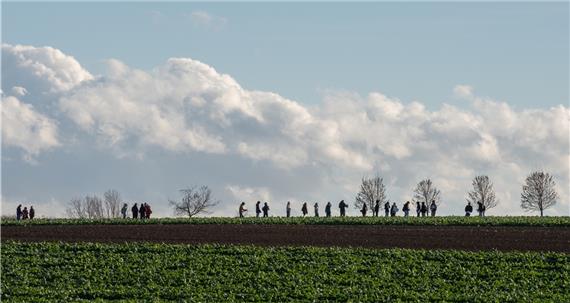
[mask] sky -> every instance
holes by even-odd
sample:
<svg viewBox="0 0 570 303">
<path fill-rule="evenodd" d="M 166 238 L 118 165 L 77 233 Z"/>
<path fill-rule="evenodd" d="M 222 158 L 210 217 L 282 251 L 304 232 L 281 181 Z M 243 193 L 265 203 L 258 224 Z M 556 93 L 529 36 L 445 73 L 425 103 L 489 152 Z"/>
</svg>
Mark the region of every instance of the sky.
<svg viewBox="0 0 570 303">
<path fill-rule="evenodd" d="M 546 215 L 570 214 L 569 10 L 569 3 L 343 3 L 33 3 L 2 2 L 2 214 L 11 214 L 17 204 L 34 204 L 39 216 L 63 216 L 69 199 L 116 189 L 126 202 L 150 202 L 157 216 L 173 216 L 167 200 L 179 198 L 177 190 L 194 185 L 210 185 L 220 203 L 211 215 L 236 216 L 239 201 L 245 200 L 251 208 L 256 200 L 269 201 L 278 216 L 288 199 L 300 207 L 301 202 L 353 201 L 362 177 L 380 174 L 388 187 L 388 198 L 399 203 L 410 199 L 413 186 L 428 177 L 442 190 L 441 214 L 461 214 L 473 176 L 485 173 L 494 183 L 500 203 L 489 215 L 520 215 L 520 191 L 524 178 L 533 170 L 546 170 L 555 176 L 561 199 Z"/>
</svg>

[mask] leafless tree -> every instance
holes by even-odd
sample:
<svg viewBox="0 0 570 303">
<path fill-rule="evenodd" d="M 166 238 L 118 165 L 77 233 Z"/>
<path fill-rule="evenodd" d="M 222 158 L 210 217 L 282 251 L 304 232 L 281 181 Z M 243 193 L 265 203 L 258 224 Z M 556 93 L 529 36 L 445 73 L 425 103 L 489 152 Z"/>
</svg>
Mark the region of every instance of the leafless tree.
<svg viewBox="0 0 570 303">
<path fill-rule="evenodd" d="M 486 210 L 497 206 L 498 202 L 496 198 L 494 187 L 488 176 L 476 176 L 472 182 L 473 190 L 468 192 L 467 202 L 470 202 L 473 206 L 480 202 L 484 204 Z"/>
<path fill-rule="evenodd" d="M 119 193 L 115 190 L 109 190 L 104 193 L 104 203 L 106 216 L 109 218 L 113 218 L 118 217 L 120 216 L 120 212 L 121 206 L 122 201 Z"/>
<path fill-rule="evenodd" d="M 78 198 L 74 198 L 72 199 L 71 199 L 68 205 L 66 210 L 69 217 L 76 218 L 86 218 L 87 216 L 87 211 L 82 199 Z"/>
<path fill-rule="evenodd" d="M 92 195 L 94 196 L 86 196 L 85 199 L 86 208 L 87 214 L 89 219 L 97 219 L 104 218 L 105 210 L 104 212 L 103 201 L 96 195 Z"/>
<path fill-rule="evenodd" d="M 526 179 L 522 189 L 521 198 L 521 208 L 527 211 L 540 211 L 541 218 L 543 215 L 543 211 L 554 205 L 557 201 L 558 195 L 555 189 L 555 182 L 552 176 L 548 173 L 537 171 L 531 173 Z"/>
<path fill-rule="evenodd" d="M 435 200 L 436 205 L 439 205 L 441 197 L 440 192 L 433 184 L 430 178 L 419 182 L 414 190 L 414 201 L 419 202 L 425 202 L 429 208 L 430 202 Z"/>
<path fill-rule="evenodd" d="M 386 187 L 383 182 L 383 178 L 377 175 L 371 178 L 363 177 L 361 185 L 360 190 L 356 196 L 354 205 L 357 209 L 361 209 L 363 204 L 367 204 L 369 210 L 373 210 L 375 205 L 375 201 L 379 200 L 382 206 L 386 201 Z"/>
<path fill-rule="evenodd" d="M 185 189 L 179 191 L 182 193 L 182 198 L 180 202 L 171 200 L 168 201 L 173 208 L 176 215 L 187 215 L 188 217 L 192 217 L 201 213 L 209 213 L 209 209 L 217 205 L 220 201 L 215 201 L 212 196 L 211 189 L 208 188 L 208 186 L 202 186 L 198 188 L 196 187 L 192 187 Z"/>
</svg>

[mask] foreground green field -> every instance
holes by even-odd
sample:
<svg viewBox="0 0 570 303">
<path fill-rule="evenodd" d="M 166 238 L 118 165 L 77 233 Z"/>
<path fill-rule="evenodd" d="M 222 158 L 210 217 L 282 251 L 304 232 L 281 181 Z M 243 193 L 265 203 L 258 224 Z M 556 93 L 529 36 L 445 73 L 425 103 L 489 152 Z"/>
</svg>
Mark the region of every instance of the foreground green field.
<svg viewBox="0 0 570 303">
<path fill-rule="evenodd" d="M 440 225 L 467 226 L 471 225 L 482 226 L 570 226 L 570 217 L 539 217 L 535 216 L 531 217 L 518 216 L 508 217 L 478 217 L 446 216 L 444 217 L 364 217 L 333 217 L 329 218 L 317 217 L 296 217 L 288 218 L 280 217 L 258 218 L 251 217 L 243 218 L 218 217 L 198 218 L 163 218 L 146 220 L 134 219 L 40 219 L 15 221 L 15 219 L 2 219 L 1 225 L 71 225 L 94 224 L 300 224 L 323 225 Z"/>
<path fill-rule="evenodd" d="M 520 253 L 433 251 L 393 249 L 387 250 L 325 248 L 264 248 L 248 246 L 201 246 L 149 244 L 75 244 L 2 242 L 1 255 L 2 302 L 57 302 L 106 300 L 219 302 L 243 301 L 252 302 L 318 301 L 365 302 L 422 302 L 437 301 L 472 302 L 570 302 L 570 255 L 551 253 Z"/>
</svg>

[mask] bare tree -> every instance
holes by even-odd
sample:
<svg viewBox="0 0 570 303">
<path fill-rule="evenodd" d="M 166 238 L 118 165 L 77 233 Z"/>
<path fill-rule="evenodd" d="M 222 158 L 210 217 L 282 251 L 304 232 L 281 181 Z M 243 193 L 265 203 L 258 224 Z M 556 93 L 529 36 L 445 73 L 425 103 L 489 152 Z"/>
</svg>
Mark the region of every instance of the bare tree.
<svg viewBox="0 0 570 303">
<path fill-rule="evenodd" d="M 375 205 L 375 201 L 379 200 L 381 205 L 386 202 L 386 187 L 383 182 L 383 178 L 378 175 L 371 178 L 363 177 L 361 185 L 360 190 L 356 196 L 354 205 L 357 209 L 361 209 L 363 204 L 367 204 L 369 210 L 373 210 Z"/>
<path fill-rule="evenodd" d="M 97 219 L 104 218 L 104 214 L 105 214 L 103 206 L 103 201 L 96 195 L 92 195 L 94 196 L 87 196 L 86 195 L 85 200 L 87 215 L 89 219 Z"/>
<path fill-rule="evenodd" d="M 122 201 L 119 193 L 115 190 L 109 190 L 104 193 L 104 203 L 106 216 L 109 218 L 113 218 L 118 217 L 120 216 L 120 212 L 121 206 Z"/>
<path fill-rule="evenodd" d="M 435 200 L 436 205 L 439 205 L 441 197 L 440 194 L 442 192 L 435 187 L 430 179 L 426 179 L 419 182 L 414 190 L 414 201 L 419 202 L 425 202 L 428 207 L 430 203 Z"/>
<path fill-rule="evenodd" d="M 558 195 L 555 189 L 555 182 L 550 174 L 541 171 L 537 171 L 531 173 L 526 179 L 522 189 L 521 198 L 521 208 L 527 211 L 540 211 L 541 218 L 543 215 L 543 211 L 554 205 L 557 201 Z"/>
<path fill-rule="evenodd" d="M 494 187 L 488 176 L 476 176 L 472 182 L 473 190 L 468 192 L 468 197 L 466 200 L 474 205 L 481 201 L 485 207 L 485 209 L 489 209 L 497 206 L 498 202 L 496 198 Z"/>
<path fill-rule="evenodd" d="M 169 200 L 169 204 L 173 207 L 176 215 L 187 215 L 188 217 L 192 217 L 201 213 L 208 213 L 209 209 L 217 205 L 220 201 L 214 201 L 211 191 L 207 186 L 202 186 L 198 188 L 194 187 L 189 188 L 180 190 L 182 194 L 182 198 L 180 202 L 171 200 Z"/>
<path fill-rule="evenodd" d="M 85 204 L 82 199 L 78 198 L 74 198 L 72 199 L 71 199 L 67 207 L 66 211 L 69 217 L 76 218 L 85 218 L 87 217 L 87 213 L 86 209 Z"/>
</svg>

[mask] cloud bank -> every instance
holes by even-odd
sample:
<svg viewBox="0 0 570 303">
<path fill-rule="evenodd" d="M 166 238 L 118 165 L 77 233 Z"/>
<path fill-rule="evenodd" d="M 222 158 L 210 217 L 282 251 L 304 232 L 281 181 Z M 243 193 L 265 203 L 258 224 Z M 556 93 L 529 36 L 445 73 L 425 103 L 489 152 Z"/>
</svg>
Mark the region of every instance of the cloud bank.
<svg viewBox="0 0 570 303">
<path fill-rule="evenodd" d="M 311 107 L 274 93 L 244 89 L 236 80 L 201 62 L 187 58 L 173 58 L 149 71 L 138 70 L 114 59 L 107 62 L 108 72 L 104 75 L 95 77 L 83 69 L 75 59 L 52 48 L 36 48 L 29 46 L 3 46 L 2 51 L 11 71 L 8 77 L 27 81 L 7 80 L 20 92 L 29 91 L 32 97 L 47 93 L 58 94 L 57 108 L 62 119 L 66 119 L 88 136 L 95 138 L 103 152 L 115 153 L 123 157 L 135 156 L 147 161 L 147 150 L 161 150 L 174 155 L 212 155 L 242 158 L 252 165 L 262 166 L 272 173 L 292 176 L 316 184 L 311 192 L 285 193 L 277 186 L 243 179 L 241 184 L 226 182 L 219 176 L 221 186 L 234 200 L 251 199 L 256 195 L 277 201 L 313 199 L 324 201 L 336 197 L 351 200 L 358 189 L 360 177 L 378 172 L 388 181 L 390 199 L 400 202 L 410 199 L 413 186 L 423 178 L 432 178 L 443 194 L 443 208 L 450 209 L 449 213 L 460 213 L 472 178 L 479 174 L 487 174 L 494 181 L 500 203 L 495 214 L 520 214 L 519 198 L 522 181 L 532 169 L 544 169 L 556 175 L 562 200 L 553 212 L 567 215 L 569 207 L 569 132 L 570 110 L 563 105 L 547 109 L 517 109 L 506 103 L 478 95 L 470 85 L 459 85 L 453 88 L 454 95 L 468 103 L 467 107 L 443 103 L 440 109 L 429 110 L 419 101 L 407 102 L 376 92 L 363 96 L 350 92 L 328 91 L 319 106 Z M 36 112 L 34 116 L 46 130 L 29 133 L 42 138 L 35 145 L 27 141 L 3 145 L 14 145 L 34 154 L 58 146 L 56 123 Z M 14 97 L 3 98 L 3 117 L 5 104 L 9 104 L 11 112 L 34 110 Z M 16 121 L 3 121 L 3 128 L 14 129 Z"/>
</svg>

